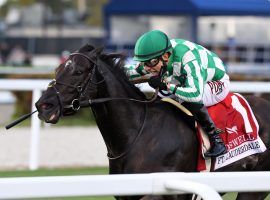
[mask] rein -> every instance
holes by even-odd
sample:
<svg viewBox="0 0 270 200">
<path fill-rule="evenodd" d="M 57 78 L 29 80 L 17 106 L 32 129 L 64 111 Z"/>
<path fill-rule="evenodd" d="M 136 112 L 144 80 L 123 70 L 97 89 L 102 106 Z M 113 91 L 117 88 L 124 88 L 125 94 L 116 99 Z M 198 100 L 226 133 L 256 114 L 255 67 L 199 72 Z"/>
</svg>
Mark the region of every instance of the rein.
<svg viewBox="0 0 270 200">
<path fill-rule="evenodd" d="M 147 116 L 148 108 L 148 103 L 151 103 L 155 101 L 158 95 L 158 88 L 157 90 L 156 88 L 155 93 L 151 99 L 149 100 L 140 100 L 129 98 L 103 98 L 95 99 L 91 100 L 91 99 L 84 101 L 80 102 L 80 107 L 86 107 L 90 106 L 90 107 L 95 104 L 104 103 L 110 101 L 120 100 L 131 101 L 139 103 L 144 103 L 145 105 L 145 110 L 144 119 L 141 126 L 139 131 L 135 138 L 130 145 L 129 148 L 119 155 L 117 156 L 113 156 L 112 151 L 109 147 L 110 146 L 106 145 L 109 151 L 107 154 L 108 159 L 111 160 L 116 160 L 125 156 L 132 148 L 138 140 L 142 133 L 144 128 Z"/>
<path fill-rule="evenodd" d="M 143 131 L 147 117 L 147 115 L 148 107 L 146 103 L 145 105 L 145 110 L 144 119 L 139 131 L 139 132 L 136 136 L 132 142 L 129 146 L 124 152 L 117 156 L 113 156 L 112 154 L 112 150 L 106 145 L 109 151 L 107 154 L 108 159 L 111 160 L 116 160 L 120 158 L 125 156 L 132 148 L 138 140 L 138 139 L 141 135 Z"/>
<path fill-rule="evenodd" d="M 74 99 L 71 103 L 70 105 L 64 106 L 64 108 L 71 108 L 76 111 L 77 111 L 81 108 L 79 107 L 86 107 L 91 106 L 95 104 L 104 103 L 110 101 L 120 100 L 124 100 L 136 102 L 141 103 L 151 103 L 155 101 L 158 95 L 158 89 L 156 89 L 155 93 L 151 99 L 145 100 L 141 100 L 130 98 L 110 97 L 106 98 L 90 99 L 82 101 L 81 101 L 78 99 Z M 97 85 L 104 82 L 105 81 L 104 79 L 99 82 L 95 83 L 92 82 L 92 75 L 95 73 L 89 73 L 89 74 L 85 82 L 86 84 L 83 84 L 83 86 L 76 86 L 78 91 L 78 87 L 80 87 L 81 91 L 80 89 L 81 94 L 85 89 L 87 89 L 87 83 L 89 83 Z M 84 57 L 95 65 L 93 69 L 94 71 L 97 65 L 97 61 L 93 59 L 87 55 L 83 54 L 79 52 L 75 52 L 75 53 L 70 54 L 70 56 L 75 55 L 79 55 Z M 67 86 L 76 87 L 71 85 L 65 84 Z M 65 85 L 62 83 L 58 83 L 63 85 Z"/>
<path fill-rule="evenodd" d="M 79 101 L 80 103 L 80 107 L 86 107 L 91 106 L 95 104 L 103 103 L 111 101 L 120 101 L 118 100 L 123 101 L 123 100 L 126 101 L 131 101 L 139 103 L 151 103 L 155 101 L 158 95 L 158 89 L 157 91 L 156 89 L 154 94 L 150 99 L 146 100 L 141 100 L 130 98 L 119 98 L 121 97 L 117 98 L 118 97 L 112 98 L 114 97 L 109 98 L 105 98 L 91 99 L 83 101 Z"/>
</svg>

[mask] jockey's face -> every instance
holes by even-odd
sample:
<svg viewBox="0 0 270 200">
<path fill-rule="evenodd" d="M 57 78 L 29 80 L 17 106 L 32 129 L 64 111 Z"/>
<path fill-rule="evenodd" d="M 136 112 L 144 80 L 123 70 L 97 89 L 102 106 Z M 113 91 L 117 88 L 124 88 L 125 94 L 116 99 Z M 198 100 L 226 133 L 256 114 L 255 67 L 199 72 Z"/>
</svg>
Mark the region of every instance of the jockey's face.
<svg viewBox="0 0 270 200">
<path fill-rule="evenodd" d="M 148 72 L 155 76 L 159 75 L 159 73 L 163 65 L 163 64 L 162 60 L 163 58 L 164 62 L 165 62 L 167 66 L 169 58 L 169 53 L 166 53 L 162 55 L 162 58 L 160 57 L 153 59 L 150 60 L 142 63 L 144 65 L 144 69 Z"/>
</svg>

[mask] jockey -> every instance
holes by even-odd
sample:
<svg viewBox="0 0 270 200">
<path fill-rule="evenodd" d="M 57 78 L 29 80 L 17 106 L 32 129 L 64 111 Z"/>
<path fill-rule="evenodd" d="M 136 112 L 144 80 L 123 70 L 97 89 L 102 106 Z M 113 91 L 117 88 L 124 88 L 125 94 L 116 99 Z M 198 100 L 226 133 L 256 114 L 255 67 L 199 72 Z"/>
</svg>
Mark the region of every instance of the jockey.
<svg viewBox="0 0 270 200">
<path fill-rule="evenodd" d="M 166 34 L 158 30 L 153 30 L 142 35 L 136 42 L 133 60 L 138 61 L 138 65 L 126 65 L 128 74 L 131 80 L 135 81 L 144 77 L 149 77 L 148 83 L 152 88 L 157 88 L 161 91 L 166 91 L 180 102 L 184 102 L 184 104 L 191 112 L 196 120 L 207 134 L 212 144 L 210 150 L 204 154 L 208 157 L 216 157 L 226 153 L 226 148 L 219 134 L 222 131 L 216 127 L 208 113 L 206 107 L 214 105 L 224 100 L 229 92 L 229 88 L 230 82 L 229 77 L 226 73 L 224 65 L 220 58 L 214 53 L 208 50 L 202 46 L 183 39 L 174 39 L 170 40 Z"/>
</svg>

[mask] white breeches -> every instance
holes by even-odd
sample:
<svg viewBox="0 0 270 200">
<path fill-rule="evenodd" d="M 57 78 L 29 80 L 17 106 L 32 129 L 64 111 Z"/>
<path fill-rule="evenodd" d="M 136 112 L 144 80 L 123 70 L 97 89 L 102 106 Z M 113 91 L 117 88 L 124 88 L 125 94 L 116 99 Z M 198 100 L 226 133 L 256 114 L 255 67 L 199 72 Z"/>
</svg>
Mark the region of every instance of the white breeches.
<svg viewBox="0 0 270 200">
<path fill-rule="evenodd" d="M 204 91 L 202 99 L 203 102 L 206 107 L 214 105 L 220 102 L 225 99 L 228 94 L 230 90 L 230 82 L 229 77 L 226 73 L 223 78 L 218 81 L 210 81 L 206 83 L 204 87 Z"/>
</svg>

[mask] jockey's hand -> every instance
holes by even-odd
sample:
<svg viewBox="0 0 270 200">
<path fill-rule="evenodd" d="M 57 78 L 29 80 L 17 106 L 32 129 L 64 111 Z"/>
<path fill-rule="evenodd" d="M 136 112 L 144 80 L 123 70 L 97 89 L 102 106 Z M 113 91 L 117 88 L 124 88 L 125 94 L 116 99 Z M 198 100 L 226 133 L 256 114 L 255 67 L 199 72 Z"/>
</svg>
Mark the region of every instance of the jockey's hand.
<svg viewBox="0 0 270 200">
<path fill-rule="evenodd" d="M 150 77 L 150 78 L 148 82 L 150 86 L 156 89 L 157 88 L 159 88 L 161 90 L 167 90 L 167 86 L 166 83 L 165 83 L 161 81 L 161 77 L 157 76 L 154 76 Z"/>
</svg>

